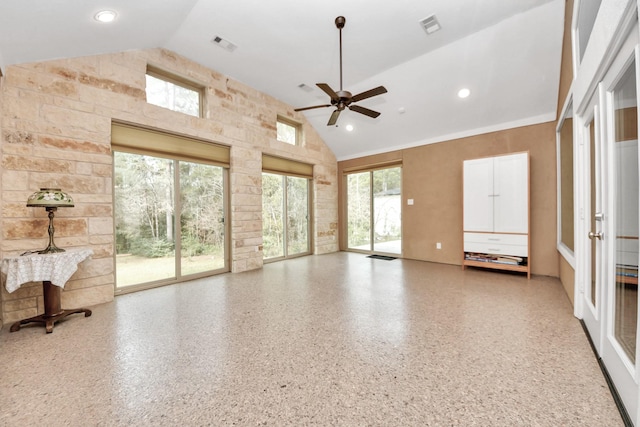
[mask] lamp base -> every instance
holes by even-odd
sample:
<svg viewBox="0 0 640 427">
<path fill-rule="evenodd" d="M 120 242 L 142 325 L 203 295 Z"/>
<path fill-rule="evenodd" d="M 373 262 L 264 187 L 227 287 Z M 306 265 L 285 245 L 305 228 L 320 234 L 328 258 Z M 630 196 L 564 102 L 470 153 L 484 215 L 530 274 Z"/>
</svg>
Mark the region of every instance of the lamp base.
<svg viewBox="0 0 640 427">
<path fill-rule="evenodd" d="M 57 247 L 54 242 L 54 232 L 55 230 L 53 224 L 54 214 L 58 208 L 49 206 L 45 208 L 48 213 L 49 223 L 48 230 L 49 242 L 47 247 L 43 250 L 36 252 L 39 254 L 47 254 L 54 253 L 65 252 L 65 250 Z"/>
<path fill-rule="evenodd" d="M 41 254 L 47 254 L 56 253 L 65 252 L 65 250 L 57 247 L 58 246 L 53 245 L 49 245 L 48 247 L 42 250 L 36 252 L 36 253 Z"/>
</svg>

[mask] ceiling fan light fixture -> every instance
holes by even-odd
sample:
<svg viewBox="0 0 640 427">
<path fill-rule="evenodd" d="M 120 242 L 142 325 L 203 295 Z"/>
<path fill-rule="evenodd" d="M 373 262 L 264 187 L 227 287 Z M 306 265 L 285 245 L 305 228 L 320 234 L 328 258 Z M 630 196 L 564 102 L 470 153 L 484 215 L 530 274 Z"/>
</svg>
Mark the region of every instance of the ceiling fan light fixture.
<svg viewBox="0 0 640 427">
<path fill-rule="evenodd" d="M 104 23 L 108 23 L 112 22 L 116 19 L 117 15 L 118 14 L 114 11 L 110 10 L 103 10 L 98 12 L 94 15 L 94 19 L 99 22 Z"/>
<path fill-rule="evenodd" d="M 352 132 L 354 130 L 354 126 L 351 124 L 347 124 L 345 127 L 346 131 L 348 132 Z"/>
</svg>

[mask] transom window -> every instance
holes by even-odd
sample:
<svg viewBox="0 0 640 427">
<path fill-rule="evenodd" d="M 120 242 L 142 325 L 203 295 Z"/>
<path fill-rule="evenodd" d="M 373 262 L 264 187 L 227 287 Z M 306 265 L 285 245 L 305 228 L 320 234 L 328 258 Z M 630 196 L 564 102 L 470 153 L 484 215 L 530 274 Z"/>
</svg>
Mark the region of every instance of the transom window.
<svg viewBox="0 0 640 427">
<path fill-rule="evenodd" d="M 283 142 L 293 145 L 300 145 L 300 140 L 301 128 L 300 124 L 294 122 L 283 118 L 278 116 L 277 121 L 277 140 Z"/>
<path fill-rule="evenodd" d="M 202 117 L 202 106 L 203 88 L 180 77 L 152 67 L 148 67 L 146 75 L 146 94 L 148 103 L 196 117 Z"/>
</svg>

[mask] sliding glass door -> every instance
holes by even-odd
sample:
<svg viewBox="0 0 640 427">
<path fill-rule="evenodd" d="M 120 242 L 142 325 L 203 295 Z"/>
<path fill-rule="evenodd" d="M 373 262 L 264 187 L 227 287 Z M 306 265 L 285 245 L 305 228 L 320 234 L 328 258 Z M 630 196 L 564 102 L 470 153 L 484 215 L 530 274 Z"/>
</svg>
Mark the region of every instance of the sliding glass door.
<svg viewBox="0 0 640 427">
<path fill-rule="evenodd" d="M 114 156 L 114 190 L 116 246 L 116 283 L 119 290 L 178 282 L 183 276 L 205 275 L 227 270 L 225 234 L 225 171 L 223 167 L 145 155 L 115 151 Z"/>
<path fill-rule="evenodd" d="M 401 254 L 402 241 L 401 212 L 401 166 L 351 173 L 345 175 L 347 202 L 347 247 L 351 250 L 375 253 Z"/>
<path fill-rule="evenodd" d="M 263 252 L 265 260 L 273 260 L 302 255 L 310 254 L 310 230 L 309 209 L 310 199 L 309 194 L 310 182 L 307 178 L 269 173 L 263 173 Z"/>
</svg>

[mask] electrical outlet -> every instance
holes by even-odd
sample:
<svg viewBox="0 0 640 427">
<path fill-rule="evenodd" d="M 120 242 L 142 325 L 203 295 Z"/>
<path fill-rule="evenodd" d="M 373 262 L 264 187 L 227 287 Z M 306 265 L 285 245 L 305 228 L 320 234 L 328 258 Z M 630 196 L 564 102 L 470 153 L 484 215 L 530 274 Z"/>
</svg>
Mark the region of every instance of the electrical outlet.
<svg viewBox="0 0 640 427">
<path fill-rule="evenodd" d="M 439 249 L 443 249 L 442 248 L 441 242 L 437 242 L 436 245 L 436 249 L 441 250 Z"/>
</svg>

